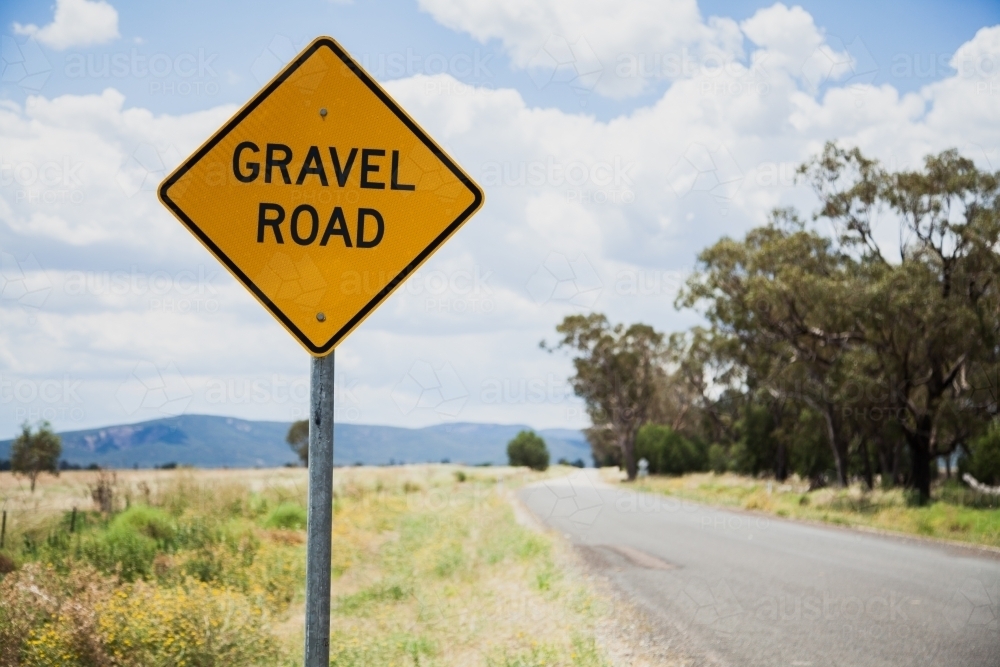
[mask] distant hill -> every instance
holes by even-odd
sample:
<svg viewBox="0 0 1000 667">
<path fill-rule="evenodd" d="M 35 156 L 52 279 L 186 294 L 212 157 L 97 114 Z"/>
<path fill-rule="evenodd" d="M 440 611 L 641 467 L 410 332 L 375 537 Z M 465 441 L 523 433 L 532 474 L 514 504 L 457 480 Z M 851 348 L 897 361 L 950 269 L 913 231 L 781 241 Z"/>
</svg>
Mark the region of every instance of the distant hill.
<svg viewBox="0 0 1000 667">
<path fill-rule="evenodd" d="M 273 467 L 296 461 L 296 457 L 285 442 L 289 422 L 254 421 L 207 415 L 183 415 L 137 423 L 61 433 L 63 448 L 62 458 L 72 464 L 123 468 L 137 466 L 147 468 L 170 462 L 205 467 Z M 452 462 L 506 464 L 506 442 L 527 426 L 465 423 L 451 423 L 416 429 L 347 423 L 335 425 L 335 461 L 337 465 L 437 462 L 447 459 Z M 590 449 L 581 432 L 567 429 L 547 429 L 537 431 L 546 440 L 553 462 L 561 458 L 591 462 Z M 9 458 L 11 440 L 0 441 L 0 459 Z"/>
</svg>

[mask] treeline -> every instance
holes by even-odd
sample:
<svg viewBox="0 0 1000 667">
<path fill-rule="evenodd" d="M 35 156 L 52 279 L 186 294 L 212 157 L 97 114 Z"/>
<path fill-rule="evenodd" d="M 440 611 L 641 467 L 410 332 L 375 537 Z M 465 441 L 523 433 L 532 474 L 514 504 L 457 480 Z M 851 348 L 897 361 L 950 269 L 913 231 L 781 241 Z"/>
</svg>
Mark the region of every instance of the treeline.
<svg viewBox="0 0 1000 667">
<path fill-rule="evenodd" d="M 557 328 L 558 344 L 574 352 L 573 390 L 585 400 L 593 425 L 588 434 L 596 464 L 621 464 L 633 479 L 641 456 L 662 472 L 711 469 L 770 474 L 781 480 L 794 472 L 817 483 L 847 484 L 852 478 L 913 487 L 922 501 L 929 498 L 937 460 L 961 459 L 963 466 L 1000 483 L 1000 430 L 996 429 L 1000 350 L 1000 174 L 982 171 L 952 149 L 926 158 L 922 170 L 892 172 L 859 152 L 828 144 L 819 156 L 800 167 L 797 174 L 818 196 L 819 208 L 808 222 L 794 209 L 775 210 L 767 223 L 748 232 L 743 239 L 724 238 L 699 254 L 696 269 L 676 299 L 675 307 L 701 313 L 705 325 L 667 336 L 644 324 L 611 325 L 603 314 L 568 316 Z M 986 461 L 997 458 L 996 472 Z"/>
</svg>

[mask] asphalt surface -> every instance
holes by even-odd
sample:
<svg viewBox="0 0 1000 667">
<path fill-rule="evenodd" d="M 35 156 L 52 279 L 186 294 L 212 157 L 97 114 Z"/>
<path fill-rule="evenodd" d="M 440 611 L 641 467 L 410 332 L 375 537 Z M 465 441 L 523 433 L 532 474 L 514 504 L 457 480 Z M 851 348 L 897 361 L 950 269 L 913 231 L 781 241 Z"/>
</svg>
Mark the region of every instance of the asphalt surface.
<svg viewBox="0 0 1000 667">
<path fill-rule="evenodd" d="M 1000 558 L 980 551 L 831 527 L 815 526 L 757 514 L 717 509 L 665 496 L 649 495 L 599 483 L 594 473 L 583 472 L 521 489 L 520 498 L 539 520 L 564 534 L 592 567 L 600 571 L 623 596 L 644 611 L 656 628 L 657 639 L 702 665 L 826 667 L 913 666 L 1000 667 Z"/>
</svg>

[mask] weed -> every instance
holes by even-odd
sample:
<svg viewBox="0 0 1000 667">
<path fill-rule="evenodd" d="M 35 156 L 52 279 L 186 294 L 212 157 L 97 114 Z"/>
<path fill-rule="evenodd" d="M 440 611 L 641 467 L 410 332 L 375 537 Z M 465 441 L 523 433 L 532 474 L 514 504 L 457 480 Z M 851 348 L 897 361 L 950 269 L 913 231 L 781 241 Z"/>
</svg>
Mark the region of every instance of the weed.
<svg viewBox="0 0 1000 667">
<path fill-rule="evenodd" d="M 288 502 L 284 502 L 273 509 L 268 516 L 264 523 L 265 527 L 273 528 L 296 529 L 305 529 L 307 522 L 307 514 L 305 509 L 300 505 Z"/>
<path fill-rule="evenodd" d="M 89 487 L 91 497 L 95 505 L 99 511 L 105 514 L 109 514 L 114 511 L 116 491 L 118 486 L 116 473 L 102 470 L 98 474 L 96 481 Z"/>
<path fill-rule="evenodd" d="M 412 589 L 399 583 L 387 583 L 381 582 L 356 593 L 339 597 L 333 607 L 337 613 L 348 615 L 358 613 L 373 605 L 400 602 L 412 594 Z"/>
</svg>

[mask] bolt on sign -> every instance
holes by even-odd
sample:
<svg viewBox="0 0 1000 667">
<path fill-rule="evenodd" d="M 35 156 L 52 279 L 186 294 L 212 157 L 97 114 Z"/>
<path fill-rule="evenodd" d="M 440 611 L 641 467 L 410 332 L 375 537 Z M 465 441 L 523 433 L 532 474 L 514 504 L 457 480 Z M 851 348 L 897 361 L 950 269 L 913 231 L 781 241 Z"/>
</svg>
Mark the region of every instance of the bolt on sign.
<svg viewBox="0 0 1000 667">
<path fill-rule="evenodd" d="M 327 355 L 483 205 L 483 191 L 333 39 L 324 36 L 315 40 L 159 186 L 160 200 L 314 356 Z"/>
</svg>

